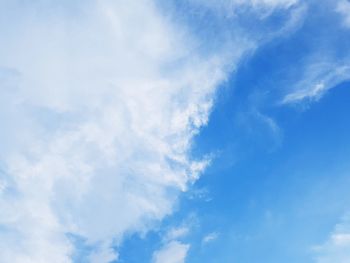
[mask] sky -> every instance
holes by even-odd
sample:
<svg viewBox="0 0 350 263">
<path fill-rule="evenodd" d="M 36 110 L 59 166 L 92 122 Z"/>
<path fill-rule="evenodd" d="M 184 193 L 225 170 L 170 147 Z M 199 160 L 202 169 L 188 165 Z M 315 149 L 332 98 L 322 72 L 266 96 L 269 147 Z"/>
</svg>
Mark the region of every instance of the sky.
<svg viewBox="0 0 350 263">
<path fill-rule="evenodd" d="M 0 1 L 0 263 L 315 263 L 350 263 L 350 2 L 346 0 L 133 0 L 32 0 Z"/>
</svg>

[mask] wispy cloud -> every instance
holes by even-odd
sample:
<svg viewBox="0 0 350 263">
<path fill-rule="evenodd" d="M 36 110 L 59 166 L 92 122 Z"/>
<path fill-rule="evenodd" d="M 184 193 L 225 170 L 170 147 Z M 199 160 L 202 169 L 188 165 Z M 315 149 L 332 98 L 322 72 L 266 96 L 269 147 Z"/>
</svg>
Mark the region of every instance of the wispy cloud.
<svg viewBox="0 0 350 263">
<path fill-rule="evenodd" d="M 348 39 L 347 30 L 341 29 L 341 25 L 335 22 L 335 17 L 340 15 L 344 25 L 348 24 L 350 5 L 348 1 L 344 0 L 338 1 L 326 1 L 325 5 L 320 8 L 318 16 L 310 16 L 310 21 L 324 17 L 325 21 L 320 23 L 325 23 L 323 27 L 316 28 L 312 29 L 315 35 L 314 38 L 306 38 L 300 39 L 304 45 L 301 50 L 305 56 L 299 62 L 298 68 L 293 68 L 292 71 L 298 73 L 294 74 L 294 78 L 288 85 L 287 91 L 282 100 L 282 104 L 290 104 L 302 102 L 313 102 L 318 100 L 331 89 L 343 82 L 350 79 L 350 69 L 348 61 L 350 56 L 348 49 L 342 43 L 342 39 Z M 310 8 L 315 10 L 315 5 L 311 0 Z M 305 32 L 311 31 L 310 27 L 305 27 Z"/>
<path fill-rule="evenodd" d="M 271 11 L 277 8 L 287 9 L 299 3 L 299 0 L 220 0 L 213 2 L 209 0 L 190 0 L 191 2 L 199 4 L 204 5 L 211 8 L 226 10 L 226 12 L 230 12 L 233 14 L 241 8 L 244 7 L 255 10 L 256 11 L 261 12 L 269 10 Z"/>
<path fill-rule="evenodd" d="M 219 235 L 219 233 L 217 232 L 214 232 L 210 233 L 203 237 L 202 242 L 202 244 L 206 244 L 214 241 L 217 239 L 218 239 Z"/>
<path fill-rule="evenodd" d="M 296 83 L 294 90 L 289 93 L 283 98 L 282 103 L 286 104 L 291 103 L 296 103 L 304 101 L 317 101 L 329 90 L 333 88 L 342 82 L 350 78 L 350 67 L 346 64 L 337 61 L 333 62 L 319 62 L 315 61 L 305 65 L 304 74 L 302 80 Z"/>
</svg>

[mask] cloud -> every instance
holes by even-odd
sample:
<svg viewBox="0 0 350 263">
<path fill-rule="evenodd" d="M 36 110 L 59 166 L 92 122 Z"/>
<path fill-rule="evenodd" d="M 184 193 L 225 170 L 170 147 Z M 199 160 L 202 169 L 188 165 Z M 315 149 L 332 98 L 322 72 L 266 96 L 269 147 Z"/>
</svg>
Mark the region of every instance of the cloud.
<svg viewBox="0 0 350 263">
<path fill-rule="evenodd" d="M 2 123 L 0 134 L 0 161 L 2 173 L 0 179 L 0 257 L 4 262 L 69 263 L 78 248 L 71 241 L 68 236 L 73 235 L 85 240 L 85 246 L 92 248 L 88 257 L 91 262 L 110 262 L 118 257 L 117 249 L 126 233 L 146 231 L 172 212 L 178 194 L 195 181 L 208 164 L 209 160 L 194 160 L 190 155 L 192 139 L 207 122 L 216 90 L 243 55 L 255 45 L 242 45 L 239 39 L 235 41 L 236 47 L 228 51 L 222 49 L 202 51 L 197 49 L 203 43 L 185 27 L 168 19 L 151 0 L 126 1 L 114 1 L 32 1 L 29 5 L 19 1 L 0 1 L 0 30 L 3 40 L 0 44 L 1 63 L 0 68 L 0 119 Z M 176 241 L 172 241 L 155 255 L 156 263 L 170 253 L 177 255 L 176 262 L 182 262 L 190 246 Z M 247 42 L 242 36 L 242 44 Z"/>
<path fill-rule="evenodd" d="M 318 263 L 331 263 L 336 262 L 343 263 L 350 262 L 350 219 L 349 215 L 344 217 L 341 223 L 338 224 L 335 229 L 331 234 L 328 240 L 322 245 L 314 247 L 314 250 L 317 255 L 314 260 Z"/>
<path fill-rule="evenodd" d="M 184 244 L 176 241 L 172 241 L 164 246 L 161 250 L 157 251 L 153 254 L 153 263 L 184 263 L 185 261 L 186 256 L 190 247 L 188 244 Z"/>
<path fill-rule="evenodd" d="M 152 259 L 152 263 L 184 263 L 189 249 L 190 249 L 190 245 L 182 242 L 181 240 L 187 237 L 190 231 L 191 223 L 187 222 L 180 225 L 182 226 L 172 228 L 167 231 L 162 239 L 162 247 L 158 250 L 153 253 Z"/>
<path fill-rule="evenodd" d="M 194 181 L 207 164 L 206 160 L 196 161 L 189 158 L 191 139 L 207 121 L 216 87 L 225 77 L 224 64 L 220 57 L 210 56 L 206 57 L 191 51 L 195 41 L 183 31 L 169 23 L 158 11 L 151 1 L 141 0 L 131 5 L 129 1 L 88 2 L 75 6 L 74 14 L 68 12 L 73 7 L 64 2 L 35 2 L 27 6 L 15 1 L 10 4 L 1 2 L 2 17 L 7 19 L 0 24 L 0 29 L 6 40 L 1 43 L 2 66 L 1 71 L 1 119 L 5 128 L 1 132 L 1 145 L 0 156 L 6 175 L 1 175 L 0 228 L 0 258 L 7 262 L 70 262 L 75 248 L 67 237 L 69 233 L 83 237 L 89 246 L 93 247 L 91 262 L 108 262 L 116 257 L 110 247 L 118 245 L 127 231 L 146 231 L 156 221 L 171 213 L 178 192 L 186 190 L 188 184 Z"/>
</svg>

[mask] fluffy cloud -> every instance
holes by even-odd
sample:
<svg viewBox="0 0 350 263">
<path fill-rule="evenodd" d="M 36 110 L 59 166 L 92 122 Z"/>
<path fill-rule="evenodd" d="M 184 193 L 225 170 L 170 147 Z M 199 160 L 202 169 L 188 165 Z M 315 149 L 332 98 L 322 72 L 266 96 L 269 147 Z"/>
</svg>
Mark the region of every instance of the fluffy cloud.
<svg viewBox="0 0 350 263">
<path fill-rule="evenodd" d="M 185 261 L 186 256 L 189 249 L 189 245 L 180 243 L 181 242 L 173 241 L 164 246 L 161 250 L 155 252 L 153 256 L 153 263 L 184 263 Z"/>
<path fill-rule="evenodd" d="M 207 164 L 207 160 L 195 161 L 189 155 L 192 138 L 207 121 L 217 86 L 226 78 L 229 64 L 231 70 L 242 54 L 255 45 L 241 45 L 236 38 L 234 51 L 207 50 L 205 55 L 197 49 L 202 44 L 182 25 L 175 24 L 162 14 L 151 0 L 121 1 L 32 1 L 29 5 L 19 1 L 0 1 L 0 30 L 3 40 L 0 44 L 1 63 L 0 68 L 0 118 L 2 125 L 0 132 L 0 163 L 2 172 L 0 176 L 0 257 L 4 262 L 69 263 L 77 249 L 69 236 L 79 237 L 91 250 L 88 261 L 105 263 L 117 259 L 117 248 L 126 232 L 145 231 L 171 212 L 178 193 L 185 190 L 190 183 L 196 180 Z M 176 262 L 183 262 L 189 246 L 172 240 L 163 250 L 155 253 L 155 262 L 159 262 L 170 253 L 175 255 Z"/>
<path fill-rule="evenodd" d="M 87 2 L 76 6 L 63 2 L 34 2 L 29 6 L 15 1 L 10 4 L 1 2 L 2 18 L 0 29 L 5 41 L 1 42 L 1 120 L 3 124 L 0 155 L 4 173 L 1 178 L 0 225 L 0 258 L 6 262 L 71 262 L 71 256 L 75 248 L 67 237 L 68 233 L 83 237 L 89 246 L 95 247 L 90 258 L 90 262 L 108 262 L 116 258 L 109 246 L 117 246 L 126 231 L 144 231 L 158 220 L 170 213 L 178 191 L 184 191 L 189 183 L 195 180 L 206 165 L 206 161 L 192 161 L 188 154 L 193 136 L 207 120 L 216 86 L 224 79 L 224 64 L 219 57 L 211 56 L 205 57 L 193 51 L 195 41 L 182 30 L 171 24 L 161 15 L 151 1 L 140 0 L 133 3 L 122 1 Z"/>
</svg>

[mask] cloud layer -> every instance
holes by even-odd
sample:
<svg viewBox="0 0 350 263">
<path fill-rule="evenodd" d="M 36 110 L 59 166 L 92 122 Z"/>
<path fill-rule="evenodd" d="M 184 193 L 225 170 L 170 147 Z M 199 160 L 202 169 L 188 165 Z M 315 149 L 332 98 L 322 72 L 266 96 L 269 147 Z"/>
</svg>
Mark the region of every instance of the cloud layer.
<svg viewBox="0 0 350 263">
<path fill-rule="evenodd" d="M 188 155 L 192 137 L 207 120 L 216 86 L 224 79 L 223 64 L 217 57 L 203 57 L 192 51 L 195 41 L 183 31 L 173 26 L 161 16 L 151 1 L 141 0 L 132 4 L 128 1 L 87 2 L 73 7 L 74 14 L 68 12 L 73 8 L 69 3 L 47 2 L 35 2 L 30 6 L 22 6 L 20 2 L 2 3 L 2 17 L 12 24 L 10 28 L 2 21 L 1 30 L 5 40 L 1 45 L 1 89 L 2 119 L 5 129 L 1 131 L 2 148 L 0 154 L 4 172 L 1 179 L 0 227 L 0 257 L 7 262 L 70 262 L 74 248 L 68 237 L 68 233 L 84 238 L 87 244 L 95 247 L 90 258 L 90 262 L 107 262 L 118 257 L 108 247 L 118 245 L 126 231 L 146 231 L 153 223 L 171 212 L 178 191 L 185 190 L 188 183 L 196 179 L 206 165 L 206 161 L 193 161 Z M 18 20 L 10 20 L 13 15 Z"/>
<path fill-rule="evenodd" d="M 83 240 L 84 245 L 92 248 L 89 255 L 83 255 L 91 262 L 109 262 L 118 258 L 116 250 L 126 232 L 147 231 L 153 224 L 172 212 L 178 192 L 185 191 L 189 183 L 196 180 L 207 164 L 207 160 L 194 161 L 189 154 L 192 138 L 207 121 L 216 89 L 242 55 L 255 45 L 238 45 L 247 42 L 246 38 L 235 40 L 236 47 L 228 51 L 223 49 L 209 50 L 204 55 L 198 47 L 204 45 L 185 26 L 176 23 L 163 16 L 152 0 L 122 1 L 88 1 L 84 2 L 56 1 L 33 1 L 30 5 L 17 1 L 0 1 L 0 31 L 3 37 L 0 47 L 1 64 L 0 69 L 1 108 L 0 115 L 3 128 L 0 132 L 0 162 L 1 166 L 0 189 L 0 257 L 4 262 L 53 263 L 72 262 L 72 256 L 79 248 L 72 241 L 72 236 Z M 183 262 L 189 246 L 173 241 L 155 255 L 155 262 L 163 262 L 162 257 L 173 252 L 178 255 L 175 262 Z M 282 6 L 286 9 L 296 1 L 252 1 L 250 5 Z"/>
</svg>

